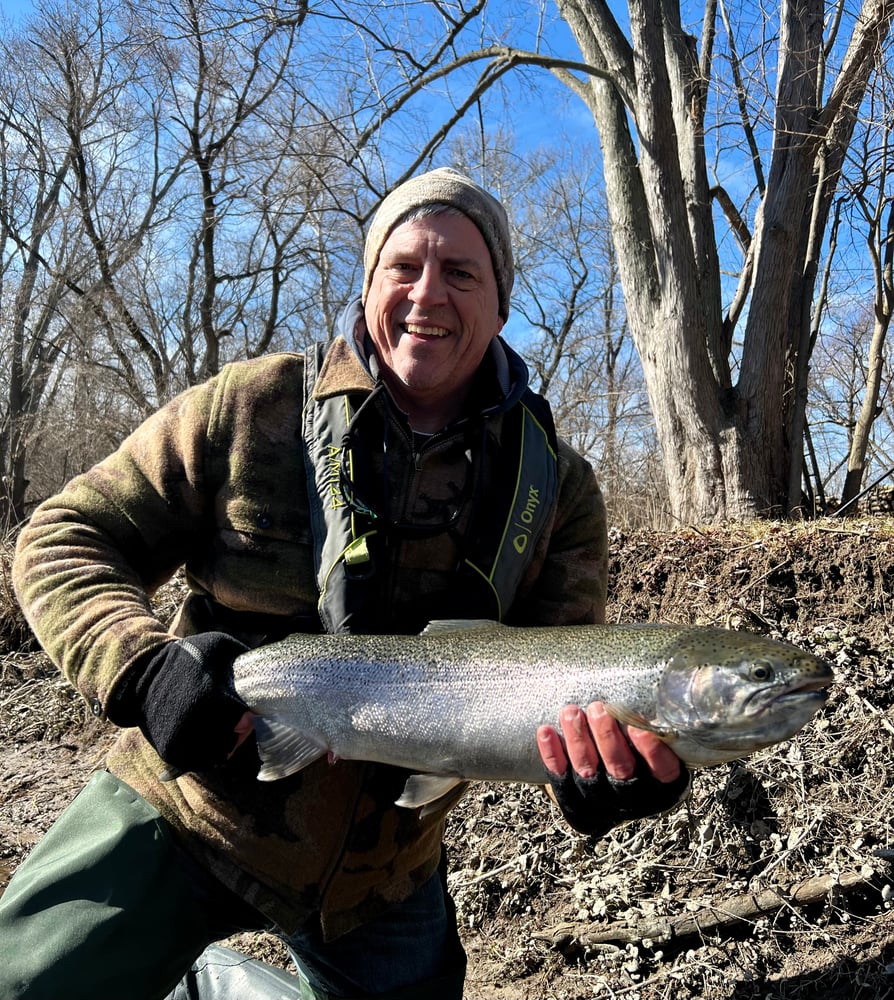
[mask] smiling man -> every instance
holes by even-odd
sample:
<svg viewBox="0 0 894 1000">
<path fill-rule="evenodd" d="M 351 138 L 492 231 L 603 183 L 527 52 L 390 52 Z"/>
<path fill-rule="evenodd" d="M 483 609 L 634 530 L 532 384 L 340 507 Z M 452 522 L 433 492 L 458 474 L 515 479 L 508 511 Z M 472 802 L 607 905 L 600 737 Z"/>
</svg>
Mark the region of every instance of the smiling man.
<svg viewBox="0 0 894 1000">
<path fill-rule="evenodd" d="M 239 930 L 269 930 L 283 938 L 299 971 L 301 997 L 459 1000 L 466 962 L 446 884 L 442 838 L 455 793 L 421 811 L 396 806 L 407 774 L 396 768 L 356 761 L 321 761 L 280 782 L 259 782 L 250 716 L 230 686 L 231 663 L 241 650 L 296 632 L 416 633 L 434 618 L 494 618 L 513 626 L 595 623 L 604 618 L 607 566 L 605 507 L 592 470 L 555 432 L 547 402 L 529 389 L 526 366 L 500 335 L 509 312 L 513 264 L 506 214 L 498 201 L 464 175 L 442 168 L 412 179 L 385 198 L 367 235 L 363 295 L 347 309 L 333 343 L 302 355 L 280 354 L 237 363 L 173 400 L 137 429 L 117 451 L 39 507 L 21 533 L 13 572 L 17 595 L 40 642 L 86 699 L 92 712 L 122 728 L 107 762 L 16 873 L 0 902 L 0 996 L 7 1000 L 192 997 L 289 996 L 284 975 L 207 946 Z M 557 724 L 533 732 L 545 764 L 544 777 L 569 824 L 596 837 L 618 823 L 668 809 L 686 792 L 687 774 L 671 751 L 648 732 L 627 734 L 597 704 L 555 707 Z M 159 620 L 149 595 L 182 567 L 191 591 L 172 623 Z"/>
<path fill-rule="evenodd" d="M 420 431 L 438 431 L 463 412 L 468 388 L 488 346 L 504 325 L 497 312 L 497 288 L 488 249 L 478 228 L 466 216 L 441 214 L 404 222 L 391 233 L 375 267 L 365 309 L 366 328 L 383 366 L 383 377 L 395 402 L 406 412 L 412 427 Z"/>
</svg>

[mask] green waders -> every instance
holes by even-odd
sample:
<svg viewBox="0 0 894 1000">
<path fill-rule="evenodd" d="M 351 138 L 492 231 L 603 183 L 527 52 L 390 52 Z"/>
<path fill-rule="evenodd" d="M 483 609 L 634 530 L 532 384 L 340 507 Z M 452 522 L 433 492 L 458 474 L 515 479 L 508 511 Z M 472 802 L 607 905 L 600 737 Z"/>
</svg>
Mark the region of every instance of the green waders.
<svg viewBox="0 0 894 1000">
<path fill-rule="evenodd" d="M 208 943 L 222 936 L 223 929 L 211 924 L 219 910 L 197 891 L 193 863 L 175 845 L 168 826 L 152 806 L 111 773 L 96 773 L 18 870 L 0 900 L 0 999 L 14 1000 L 159 1000 L 168 994 Z M 239 928 L 229 925 L 228 934 Z"/>
</svg>

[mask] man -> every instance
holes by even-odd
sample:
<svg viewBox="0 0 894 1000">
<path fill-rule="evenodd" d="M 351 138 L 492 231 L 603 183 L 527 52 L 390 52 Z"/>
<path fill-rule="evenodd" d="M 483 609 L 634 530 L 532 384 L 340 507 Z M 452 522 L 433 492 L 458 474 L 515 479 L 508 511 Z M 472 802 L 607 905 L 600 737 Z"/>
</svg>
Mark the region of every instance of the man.
<svg viewBox="0 0 894 1000">
<path fill-rule="evenodd" d="M 87 699 L 95 714 L 124 728 L 107 762 L 17 873 L 0 904 L 0 997 L 158 998 L 170 991 L 207 945 L 238 930 L 269 928 L 284 937 L 302 976 L 303 996 L 461 997 L 465 962 L 443 876 L 441 834 L 453 797 L 425 817 L 394 805 L 406 775 L 394 768 L 354 761 L 320 762 L 281 782 L 259 783 L 249 715 L 228 684 L 228 671 L 239 650 L 296 631 L 413 633 L 435 618 L 499 618 L 509 624 L 574 624 L 602 620 L 607 586 L 604 504 L 590 467 L 555 437 L 547 405 L 528 389 L 525 365 L 498 337 L 508 314 L 513 267 L 506 215 L 497 200 L 460 173 L 438 169 L 407 182 L 384 200 L 367 235 L 363 292 L 326 355 L 277 355 L 229 366 L 216 378 L 181 395 L 148 420 L 111 456 L 39 507 L 21 534 L 13 573 L 18 597 L 42 645 Z M 574 827 L 595 835 L 626 819 L 666 810 L 684 794 L 688 778 L 674 754 L 650 734 L 630 731 L 630 742 L 598 705 L 557 706 L 562 733 L 544 726 L 536 735 L 556 800 Z M 192 591 L 170 629 L 153 614 L 148 595 L 183 565 Z"/>
</svg>

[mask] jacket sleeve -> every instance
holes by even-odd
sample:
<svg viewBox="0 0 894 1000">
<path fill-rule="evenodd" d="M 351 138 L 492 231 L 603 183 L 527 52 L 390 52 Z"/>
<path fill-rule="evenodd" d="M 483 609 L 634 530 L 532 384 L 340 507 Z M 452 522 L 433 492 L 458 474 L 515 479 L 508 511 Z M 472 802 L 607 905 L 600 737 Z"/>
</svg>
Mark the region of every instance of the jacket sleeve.
<svg viewBox="0 0 894 1000">
<path fill-rule="evenodd" d="M 149 596 L 183 564 L 191 540 L 200 534 L 205 503 L 205 440 L 213 394 L 213 382 L 184 392 L 143 423 L 110 457 L 71 481 L 62 492 L 40 504 L 20 534 L 13 566 L 13 584 L 20 604 L 40 644 L 90 704 L 95 715 L 104 716 L 106 703 L 117 682 L 134 662 L 173 638 L 152 610 Z"/>
<path fill-rule="evenodd" d="M 608 561 L 607 516 L 604 499 L 590 464 L 560 439 L 558 460 L 559 492 L 554 520 L 550 529 L 541 541 L 537 556 L 529 569 L 506 623 L 516 625 L 557 625 L 604 623 L 607 595 Z"/>
</svg>

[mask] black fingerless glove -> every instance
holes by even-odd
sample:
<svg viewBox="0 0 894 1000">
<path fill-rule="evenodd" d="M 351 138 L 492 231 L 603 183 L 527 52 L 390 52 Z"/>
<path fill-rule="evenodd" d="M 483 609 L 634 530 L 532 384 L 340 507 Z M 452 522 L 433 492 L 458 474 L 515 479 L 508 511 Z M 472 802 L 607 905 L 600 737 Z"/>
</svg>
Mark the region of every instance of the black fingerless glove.
<svg viewBox="0 0 894 1000">
<path fill-rule="evenodd" d="M 230 671 L 234 658 L 248 648 L 231 636 L 218 632 L 206 632 L 168 643 L 142 663 L 135 666 L 117 687 L 108 709 L 108 717 L 119 726 L 137 726 L 169 767 L 181 772 L 205 770 L 224 763 L 237 743 L 235 727 L 247 708 L 231 688 Z"/>
<path fill-rule="evenodd" d="M 569 825 L 578 832 L 594 837 L 600 837 L 616 826 L 629 821 L 659 814 L 672 808 L 684 799 L 690 788 L 690 774 L 683 764 L 678 778 L 666 784 L 657 780 L 642 759 L 638 759 L 634 776 L 627 780 L 617 780 L 606 773 L 602 767 L 593 778 L 583 778 L 569 766 L 563 776 L 546 771 L 557 803 Z"/>
</svg>

